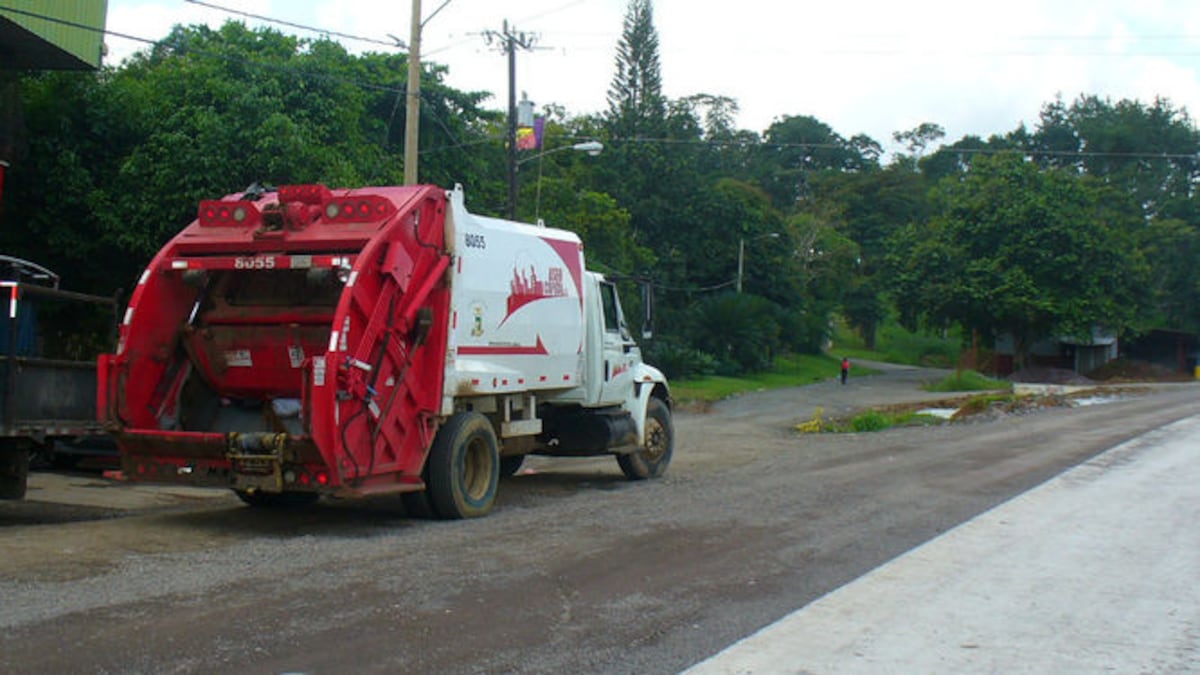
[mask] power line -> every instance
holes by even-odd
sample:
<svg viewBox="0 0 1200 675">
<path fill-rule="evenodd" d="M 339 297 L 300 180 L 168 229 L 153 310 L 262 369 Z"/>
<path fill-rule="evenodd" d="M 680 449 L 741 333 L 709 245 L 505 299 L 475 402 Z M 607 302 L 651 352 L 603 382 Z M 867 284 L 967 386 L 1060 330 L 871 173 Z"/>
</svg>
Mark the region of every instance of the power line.
<svg viewBox="0 0 1200 675">
<path fill-rule="evenodd" d="M 407 49 L 407 45 L 402 40 L 396 39 L 387 41 L 334 31 L 323 28 L 314 27 L 225 7 L 201 0 L 185 0 L 186 2 L 249 18 L 322 34 L 335 36 L 356 41 L 398 48 Z"/>
<path fill-rule="evenodd" d="M 1200 160 L 1200 153 L 1113 152 L 1078 150 L 1046 150 L 1015 148 L 953 148 L 944 146 L 923 156 L 928 157 L 940 151 L 962 154 L 1016 154 L 1035 157 L 1146 159 Z M 667 145 L 730 146 L 777 149 L 837 150 L 846 149 L 845 145 L 829 143 L 771 143 L 754 140 L 721 140 L 648 138 L 638 137 L 609 139 L 607 143 L 614 145 L 640 143 Z"/>
<path fill-rule="evenodd" d="M 1011 148 L 955 148 L 943 147 L 930 154 L 942 151 L 966 154 L 996 155 L 1001 154 L 1016 154 L 1032 157 L 1094 159 L 1199 160 L 1200 155 L 1183 153 L 1113 152 L 1078 150 L 1046 150 Z M 715 147 L 732 146 L 785 149 L 790 148 L 818 150 L 823 149 L 845 149 L 842 145 L 822 143 L 767 143 L 757 140 L 728 139 L 724 140 L 647 138 L 619 138 L 608 141 L 615 146 L 624 143 L 654 143 L 664 145 L 694 145 Z M 168 43 L 101 28 L 8 6 L 0 6 L 0 11 L 25 16 L 75 28 L 174 50 L 175 46 Z M 403 94 L 402 88 L 301 71 L 288 67 L 262 63 L 253 63 L 258 68 L 299 74 L 306 79 L 347 84 L 384 92 Z M 306 30 L 396 47 L 395 44 L 254 15 L 221 7 L 201 0 L 184 0 L 191 3 Z M 520 32 L 511 34 L 515 45 L 530 50 L 538 38 L 536 34 Z M 424 150 L 423 153 L 438 152 L 494 141 L 494 137 L 479 141 L 474 141 Z M 486 31 L 484 37 L 498 42 L 505 38 L 510 28 L 506 21 L 504 32 Z M 199 53 L 228 60 L 239 60 L 229 55 L 203 50 L 195 50 Z M 454 138 L 445 121 L 434 117 L 446 133 Z M 1159 36 L 1183 38 L 1188 36 Z M 549 10 L 544 15 L 558 10 Z M 1077 36 L 1082 40 L 1088 36 Z"/>
<path fill-rule="evenodd" d="M 306 80 L 348 84 L 362 88 L 401 95 L 405 93 L 404 88 L 348 79 L 343 77 L 324 75 L 287 66 L 251 61 L 250 66 L 258 69 L 298 75 Z M 162 40 L 158 41 L 99 28 L 42 14 L 0 5 L 0 10 L 18 14 L 105 35 L 111 35 L 178 52 L 177 46 Z M 243 60 L 227 54 L 200 49 L 192 49 L 193 53 L 245 64 Z M 448 124 L 430 108 L 426 111 L 451 139 L 457 141 Z M 195 0 L 186 0 L 198 4 L 208 4 Z M 458 146 L 449 146 L 442 149 L 451 149 Z M 346 35 L 325 31 L 331 34 Z M 305 27 L 310 30 L 322 30 Z M 464 147 L 470 144 L 458 144 Z M 425 97 L 426 91 L 420 94 Z"/>
<path fill-rule="evenodd" d="M 153 45 L 159 44 L 157 41 L 121 33 L 59 18 L 6 6 L 0 6 L 0 11 L 21 15 L 96 33 L 113 36 Z"/>
</svg>

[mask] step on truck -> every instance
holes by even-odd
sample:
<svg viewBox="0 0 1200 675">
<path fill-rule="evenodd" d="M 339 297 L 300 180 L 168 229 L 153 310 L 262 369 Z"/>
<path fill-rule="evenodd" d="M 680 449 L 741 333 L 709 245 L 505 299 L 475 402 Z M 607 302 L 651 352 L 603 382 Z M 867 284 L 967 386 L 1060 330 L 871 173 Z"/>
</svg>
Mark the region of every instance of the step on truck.
<svg viewBox="0 0 1200 675">
<path fill-rule="evenodd" d="M 466 211 L 462 190 L 420 186 L 332 189 L 316 184 L 253 188 L 199 205 L 198 217 L 161 249 L 141 276 L 123 315 L 116 352 L 99 358 L 98 415 L 119 444 L 122 470 L 129 480 L 229 488 L 251 506 L 307 504 L 326 494 L 345 498 L 397 492 L 411 515 L 452 519 L 485 515 L 493 506 L 500 476 L 516 473 L 526 455 L 587 456 L 614 455 L 622 472 L 632 480 L 661 477 L 672 458 L 674 441 L 669 386 L 660 371 L 644 363 L 625 321 L 614 282 L 585 268 L 582 241 L 569 231 L 475 215 Z"/>
</svg>

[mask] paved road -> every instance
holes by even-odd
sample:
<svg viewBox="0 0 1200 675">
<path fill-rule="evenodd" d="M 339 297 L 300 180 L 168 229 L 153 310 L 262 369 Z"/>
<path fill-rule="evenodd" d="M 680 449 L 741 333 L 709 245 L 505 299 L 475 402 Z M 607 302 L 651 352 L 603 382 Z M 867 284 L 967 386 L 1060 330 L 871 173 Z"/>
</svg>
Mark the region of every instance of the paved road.
<svg viewBox="0 0 1200 675">
<path fill-rule="evenodd" d="M 744 396 L 705 414 L 680 414 L 678 453 L 666 480 L 626 483 L 612 459 L 531 461 L 532 471 L 503 482 L 497 510 L 488 518 L 451 524 L 407 519 L 395 500 L 327 504 L 289 512 L 254 512 L 224 493 L 176 494 L 164 505 L 152 491 L 118 509 L 57 504 L 40 484 L 29 504 L 0 504 L 0 672 L 304 672 L 309 673 L 680 672 L 997 505 L 1145 431 L 1198 414 L 1196 385 L 1168 387 L 1107 405 L 1047 412 L 981 423 L 870 434 L 800 436 L 791 429 L 819 406 L 829 412 L 890 401 L 930 398 L 915 385 L 937 374 L 902 369 L 868 378 Z M 131 488 L 92 480 L 83 490 L 126 495 Z"/>
<path fill-rule="evenodd" d="M 688 675 L 744 673 L 868 673 L 891 672 L 954 673 L 1039 672 L 1200 673 L 1200 453 L 1200 417 L 1192 417 L 1133 439 L 913 550 L 790 615 L 687 671 Z"/>
</svg>

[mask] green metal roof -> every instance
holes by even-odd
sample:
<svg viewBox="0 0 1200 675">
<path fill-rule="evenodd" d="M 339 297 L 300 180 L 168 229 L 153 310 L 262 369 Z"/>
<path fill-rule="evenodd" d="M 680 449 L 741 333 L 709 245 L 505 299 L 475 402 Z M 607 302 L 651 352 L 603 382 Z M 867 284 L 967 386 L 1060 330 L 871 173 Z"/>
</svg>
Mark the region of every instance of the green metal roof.
<svg viewBox="0 0 1200 675">
<path fill-rule="evenodd" d="M 57 70 L 77 70 L 98 68 L 101 62 L 107 7 L 107 0 L 0 0 L 0 70 L 48 69 Z"/>
</svg>

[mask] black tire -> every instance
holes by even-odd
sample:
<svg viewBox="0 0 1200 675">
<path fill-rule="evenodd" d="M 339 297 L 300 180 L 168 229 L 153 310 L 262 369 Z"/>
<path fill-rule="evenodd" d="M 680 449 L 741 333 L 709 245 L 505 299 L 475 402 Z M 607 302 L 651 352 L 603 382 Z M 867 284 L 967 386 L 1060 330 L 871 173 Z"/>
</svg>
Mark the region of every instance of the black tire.
<svg viewBox="0 0 1200 675">
<path fill-rule="evenodd" d="M 423 519 L 427 520 L 436 519 L 438 515 L 434 508 L 428 490 L 401 493 L 401 501 L 406 514 L 412 518 Z"/>
<path fill-rule="evenodd" d="M 618 455 L 617 459 L 620 467 L 627 478 L 631 480 L 642 480 L 661 477 L 665 472 L 671 460 L 673 453 L 674 433 L 670 410 L 664 401 L 658 398 L 651 398 L 648 404 L 645 426 L 645 442 L 641 448 L 633 453 Z"/>
<path fill-rule="evenodd" d="M 293 492 L 273 493 L 258 491 L 248 492 L 250 491 L 234 490 L 235 494 L 247 505 L 257 508 L 297 508 L 315 504 L 319 499 L 320 494 L 308 492 Z"/>
<path fill-rule="evenodd" d="M 0 443 L 0 499 L 23 499 L 26 493 L 27 480 L 30 460 L 30 453 L 26 447 L 20 443 L 9 439 L 2 439 Z"/>
<path fill-rule="evenodd" d="M 487 514 L 494 504 L 499 480 L 499 459 L 497 438 L 490 422 L 482 414 L 475 412 L 462 412 L 454 415 L 438 432 L 430 452 L 427 464 L 428 475 L 427 490 L 435 511 L 443 519 L 455 519 L 479 517 Z"/>
<path fill-rule="evenodd" d="M 516 474 L 520 469 L 525 459 L 525 455 L 513 455 L 500 457 L 499 473 L 501 477 L 510 477 Z"/>
</svg>

